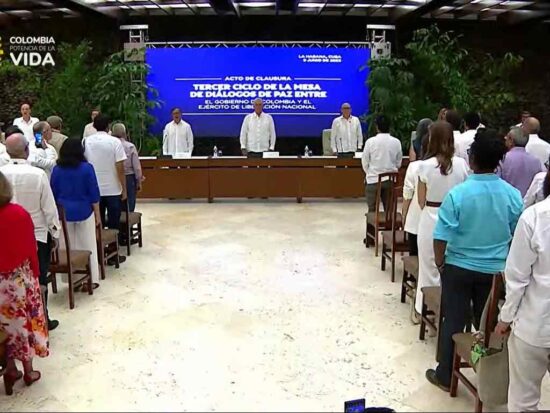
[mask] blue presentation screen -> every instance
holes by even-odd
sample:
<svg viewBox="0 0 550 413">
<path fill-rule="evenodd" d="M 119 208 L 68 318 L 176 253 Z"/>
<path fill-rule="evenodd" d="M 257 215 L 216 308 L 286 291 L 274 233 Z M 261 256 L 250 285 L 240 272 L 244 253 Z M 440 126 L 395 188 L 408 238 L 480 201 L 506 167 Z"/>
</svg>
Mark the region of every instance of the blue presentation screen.
<svg viewBox="0 0 550 413">
<path fill-rule="evenodd" d="M 203 48 L 163 48 L 146 50 L 146 62 L 151 66 L 147 81 L 158 90 L 162 106 L 150 112 L 158 121 L 150 128 L 153 133 L 161 133 L 165 124 L 171 120 L 170 109 L 177 106 L 182 109 L 184 120 L 190 123 L 196 137 L 238 137 L 244 116 L 253 111 L 252 101 L 260 96 L 264 101 L 264 110 L 274 117 L 277 137 L 320 137 L 323 129 L 330 128 L 332 119 L 339 115 L 341 103 L 351 103 L 354 116 L 364 115 L 368 109 L 368 92 L 366 84 L 369 70 L 364 68 L 370 57 L 370 50 L 365 48 L 270 47 Z"/>
</svg>

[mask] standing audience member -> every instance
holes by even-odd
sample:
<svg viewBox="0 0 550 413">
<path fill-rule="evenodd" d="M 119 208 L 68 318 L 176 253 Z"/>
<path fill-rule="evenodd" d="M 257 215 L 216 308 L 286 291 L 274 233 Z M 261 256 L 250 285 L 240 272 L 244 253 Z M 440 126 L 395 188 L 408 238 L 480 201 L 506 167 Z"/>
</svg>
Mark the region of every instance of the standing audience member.
<svg viewBox="0 0 550 413">
<path fill-rule="evenodd" d="M 530 117 L 531 117 L 531 113 L 529 111 L 525 111 L 525 110 L 521 112 L 520 121 L 519 123 L 514 126 L 521 127 L 522 127 L 526 120 Z"/>
<path fill-rule="evenodd" d="M 331 140 L 330 138 L 332 152 L 341 156 L 353 157 L 355 153 L 361 149 L 363 145 L 363 134 L 359 118 L 352 116 L 351 106 L 348 102 L 341 105 L 341 111 L 342 115 L 333 120 L 331 130 Z"/>
<path fill-rule="evenodd" d="M 62 127 L 62 119 L 58 116 L 48 116 L 47 121 L 50 125 L 52 129 L 52 135 L 49 141 L 49 144 L 54 147 L 58 155 L 59 155 L 61 147 L 65 140 L 69 139 L 67 136 L 61 133 Z"/>
<path fill-rule="evenodd" d="M 22 134 L 17 133 L 11 135 L 6 141 L 6 147 L 11 159 L 9 164 L 0 169 L 10 183 L 13 191 L 13 201 L 19 204 L 30 214 L 34 224 L 35 237 L 37 242 L 39 266 L 40 271 L 39 276 L 40 285 L 46 287 L 45 296 L 45 311 L 48 318 L 48 329 L 53 330 L 59 325 L 59 321 L 49 319 L 47 308 L 47 276 L 50 263 L 51 248 L 59 237 L 61 227 L 55 202 L 46 173 L 42 170 L 29 164 L 27 160 L 29 153 L 29 143 Z"/>
<path fill-rule="evenodd" d="M 550 144 L 539 137 L 538 134 L 540 131 L 540 123 L 537 119 L 533 117 L 529 117 L 524 121 L 523 128 L 525 132 L 529 135 L 529 140 L 525 148 L 527 152 L 533 155 L 538 158 L 540 162 L 544 164 L 550 157 Z"/>
<path fill-rule="evenodd" d="M 127 158 L 120 140 L 108 134 L 109 128 L 109 120 L 104 114 L 98 114 L 94 120 L 94 127 L 98 132 L 87 137 L 83 142 L 85 149 L 85 156 L 88 161 L 94 168 L 99 186 L 101 198 L 100 205 L 101 220 L 103 227 L 119 230 L 120 225 L 121 207 L 122 209 L 121 201 L 127 199 L 126 181 L 124 171 L 124 162 Z M 120 256 L 121 262 L 125 261 L 125 257 Z"/>
<path fill-rule="evenodd" d="M 425 136 L 428 136 L 429 132 L 429 126 L 434 122 L 428 118 L 424 118 L 418 122 L 416 130 L 414 132 L 414 138 L 412 141 L 409 152 L 409 161 L 412 162 L 421 159 L 422 142 Z"/>
<path fill-rule="evenodd" d="M 534 178 L 528 190 L 524 197 L 524 208 L 526 208 L 545 199 L 544 190 L 544 183 L 548 172 L 539 172 Z M 550 158 L 545 164 L 546 170 L 550 172 Z"/>
<path fill-rule="evenodd" d="M 445 113 L 445 120 L 450 123 L 453 129 L 453 134 L 455 149 L 455 155 L 460 156 L 456 151 L 456 142 L 460 142 L 461 136 L 461 131 L 460 131 L 462 124 L 462 119 L 458 112 L 454 110 L 447 110 Z"/>
<path fill-rule="evenodd" d="M 163 155 L 180 156 L 185 153 L 193 153 L 194 142 L 193 133 L 190 124 L 182 120 L 181 110 L 178 108 L 174 108 L 171 113 L 172 117 L 172 121 L 167 124 L 166 125 L 163 132 Z"/>
<path fill-rule="evenodd" d="M 455 154 L 468 162 L 468 156 L 467 152 L 474 140 L 477 131 L 480 125 L 481 119 L 478 113 L 474 112 L 469 112 L 464 115 L 464 120 L 465 132 L 460 135 L 460 137 L 455 137 Z"/>
<path fill-rule="evenodd" d="M 497 172 L 500 177 L 520 191 L 522 197 L 526 194 L 533 179 L 537 173 L 544 171 L 544 168 L 539 159 L 532 155 L 526 152 L 525 147 L 529 139 L 528 135 L 520 128 L 516 127 L 512 127 L 510 131 L 510 135 L 513 141 L 513 146 L 506 155 Z"/>
<path fill-rule="evenodd" d="M 128 200 L 128 204 L 130 212 L 134 212 L 136 203 L 137 191 L 141 191 L 141 184 L 144 178 L 143 178 L 141 166 L 137 150 L 134 144 L 128 141 L 127 138 L 126 128 L 124 124 L 120 123 L 117 123 L 112 126 L 112 136 L 119 138 L 123 146 L 127 158 L 124 162 L 124 167 L 126 179 L 126 183 Z"/>
<path fill-rule="evenodd" d="M 435 262 L 433 246 L 433 231 L 437 222 L 439 208 L 446 194 L 455 186 L 465 181 L 468 176 L 468 166 L 465 160 L 454 155 L 453 128 L 447 121 L 438 121 L 431 126 L 428 150 L 425 159 L 419 167 L 418 198 L 421 211 L 418 229 L 418 239 L 419 273 L 415 306 L 416 311 L 420 314 L 422 309 L 422 302 L 423 296 L 421 291 L 423 287 L 440 285 L 440 276 Z"/>
<path fill-rule="evenodd" d="M 390 135 L 390 122 L 384 115 L 380 115 L 375 120 L 377 132 L 375 136 L 366 141 L 362 157 L 362 164 L 366 177 L 366 199 L 369 212 L 375 212 L 376 208 L 376 197 L 378 178 L 380 174 L 399 171 L 402 161 L 402 149 L 400 141 L 394 137 Z M 387 178 L 382 184 L 381 197 L 385 210 L 390 207 L 386 203 L 387 196 L 390 189 L 390 184 Z"/>
<path fill-rule="evenodd" d="M 11 185 L 0 171 L 0 324 L 3 330 L 7 333 L 6 356 L 7 363 L 4 375 L 4 383 L 6 395 L 12 395 L 14 383 L 23 377 L 27 386 L 40 379 L 40 372 L 32 369 L 33 356 L 46 357 L 48 354 L 48 334 L 38 278 L 39 270 L 33 222 L 28 212 L 21 206 L 11 203 L 12 193 Z M 22 361 L 24 374 L 18 371 L 15 360 Z"/>
<path fill-rule="evenodd" d="M 470 165 L 474 173 L 464 183 L 452 188 L 445 198 L 439 210 L 439 218 L 433 235 L 434 239 L 435 263 L 441 275 L 442 286 L 441 305 L 443 317 L 439 342 L 440 348 L 440 360 L 436 370 L 427 370 L 426 375 L 428 381 L 445 391 L 449 391 L 452 371 L 453 355 L 453 334 L 463 332 L 473 304 L 474 320 L 475 327 L 479 328 L 482 313 L 491 289 L 493 276 L 504 270 L 505 263 L 513 233 L 522 209 L 522 202 L 519 191 L 498 177 L 494 172 L 506 153 L 504 142 L 493 130 L 483 130 L 478 133 L 470 151 Z"/>
<path fill-rule="evenodd" d="M 52 137 L 52 130 L 48 122 L 40 121 L 33 126 L 33 133 L 41 137 L 40 143 L 36 142 L 31 143 L 29 147 L 30 152 L 29 161 L 32 165 L 44 170 L 49 178 L 51 172 L 56 163 L 58 155 L 55 149 L 49 142 Z"/>
<path fill-rule="evenodd" d="M 67 139 L 62 147 L 57 165 L 53 170 L 51 178 L 51 186 L 56 202 L 64 208 L 67 224 L 67 235 L 74 249 L 79 250 L 91 251 L 91 271 L 94 290 L 99 286 L 99 274 L 97 248 L 96 227 L 100 227 L 101 221 L 99 206 L 100 196 L 98 184 L 94 169 L 91 164 L 87 162 L 84 156 L 84 149 L 79 139 Z M 85 282 L 82 286 L 82 291 L 87 292 L 87 285 Z"/>
<path fill-rule="evenodd" d="M 94 134 L 98 132 L 94 126 L 94 121 L 96 116 L 100 113 L 99 109 L 95 108 L 91 110 L 91 118 L 92 122 L 86 124 L 83 132 L 83 139 L 84 139 L 89 136 Z"/>
<path fill-rule="evenodd" d="M 17 118 L 13 120 L 13 126 L 17 126 L 23 133 L 26 138 L 30 144 L 34 144 L 34 136 L 33 127 L 40 119 L 31 116 L 32 111 L 29 103 L 23 103 L 20 108 L 21 117 Z"/>
<path fill-rule="evenodd" d="M 409 163 L 404 181 L 403 190 L 403 199 L 402 214 L 404 222 L 404 231 L 408 232 L 409 248 L 409 254 L 412 256 L 418 256 L 418 245 L 417 241 L 418 227 L 421 211 L 418 201 L 418 171 L 424 153 L 427 153 L 427 148 L 429 140 L 429 128 L 433 123 L 431 119 L 422 119 L 418 124 L 417 129 L 416 140 L 421 139 L 421 146 L 417 153 L 420 160 Z"/>
<path fill-rule="evenodd" d="M 548 234 L 550 229 L 550 174 L 548 172 L 544 187 L 545 200 L 525 210 L 519 220 L 513 239 L 505 270 L 506 299 L 500 314 L 500 321 L 496 328 L 496 333 L 505 334 L 512 327 L 512 332 L 508 341 L 509 363 L 508 411 L 514 412 L 537 411 L 541 395 L 541 383 L 546 373 L 550 371 L 550 308 L 549 304 L 550 290 L 550 238 Z"/>
</svg>

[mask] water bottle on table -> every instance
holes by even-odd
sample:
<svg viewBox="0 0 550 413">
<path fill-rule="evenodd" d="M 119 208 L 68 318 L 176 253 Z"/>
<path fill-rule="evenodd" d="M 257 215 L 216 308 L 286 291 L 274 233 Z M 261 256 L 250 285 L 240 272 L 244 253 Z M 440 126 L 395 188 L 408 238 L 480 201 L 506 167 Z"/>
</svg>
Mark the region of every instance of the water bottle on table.
<svg viewBox="0 0 550 413">
<path fill-rule="evenodd" d="M 304 157 L 309 157 L 310 155 L 309 147 L 306 144 L 304 151 Z"/>
<path fill-rule="evenodd" d="M 217 158 L 218 156 L 218 150 L 217 146 L 214 146 L 213 151 L 213 157 Z"/>
</svg>

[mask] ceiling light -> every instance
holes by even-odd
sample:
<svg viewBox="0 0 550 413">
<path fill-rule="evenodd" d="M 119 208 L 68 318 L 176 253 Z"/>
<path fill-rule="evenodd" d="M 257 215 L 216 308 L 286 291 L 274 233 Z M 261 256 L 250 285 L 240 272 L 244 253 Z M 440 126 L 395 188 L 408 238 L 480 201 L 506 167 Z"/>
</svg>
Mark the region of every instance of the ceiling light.
<svg viewBox="0 0 550 413">
<path fill-rule="evenodd" d="M 274 2 L 241 2 L 243 3 L 238 3 L 239 6 L 246 7 L 271 7 L 276 5 L 276 3 Z"/>
<path fill-rule="evenodd" d="M 321 8 L 325 7 L 325 3 L 299 3 L 298 7 L 303 8 Z"/>
</svg>

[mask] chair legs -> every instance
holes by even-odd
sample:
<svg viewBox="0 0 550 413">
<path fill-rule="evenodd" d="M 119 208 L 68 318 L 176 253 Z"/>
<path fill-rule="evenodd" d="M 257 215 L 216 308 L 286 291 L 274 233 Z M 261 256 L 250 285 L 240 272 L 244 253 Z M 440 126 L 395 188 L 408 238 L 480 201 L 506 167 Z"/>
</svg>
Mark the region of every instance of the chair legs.
<svg viewBox="0 0 550 413">
<path fill-rule="evenodd" d="M 91 256 L 86 267 L 87 278 L 88 292 L 89 295 L 93 295 L 93 284 L 91 266 Z"/>
<path fill-rule="evenodd" d="M 407 272 L 404 267 L 403 272 L 402 282 L 401 289 L 401 300 L 400 298 L 401 303 L 405 303 L 406 301 L 406 289 L 405 285 L 408 279 L 408 272 Z"/>
<path fill-rule="evenodd" d="M 74 288 L 73 277 L 71 272 L 70 270 L 68 274 L 69 292 L 69 305 L 70 309 L 74 309 L 75 305 L 74 300 Z"/>
<path fill-rule="evenodd" d="M 457 395 L 458 381 L 458 375 L 460 371 L 460 357 L 457 352 L 455 348 L 453 351 L 453 362 L 451 379 L 450 388 L 450 397 L 456 397 Z"/>
<path fill-rule="evenodd" d="M 420 326 L 419 339 L 421 340 L 425 340 L 426 327 L 426 323 L 425 319 L 427 315 L 427 307 L 423 301 L 422 306 L 421 321 Z"/>
<path fill-rule="evenodd" d="M 56 273 L 51 272 L 53 273 L 50 274 L 52 287 L 52 292 L 55 294 L 57 294 L 58 290 L 57 288 L 57 284 Z"/>
<path fill-rule="evenodd" d="M 141 218 L 140 221 L 138 223 L 139 240 L 138 244 L 141 249 L 143 246 L 142 233 L 142 229 Z"/>
<path fill-rule="evenodd" d="M 386 267 L 386 258 L 385 254 L 386 250 L 385 247 L 385 243 L 382 243 L 382 247 L 381 264 L 381 270 L 384 271 L 385 271 Z"/>
<path fill-rule="evenodd" d="M 132 240 L 131 236 L 132 230 L 130 226 L 126 235 L 127 249 L 127 255 L 130 256 L 131 254 L 131 240 Z"/>
<path fill-rule="evenodd" d="M 395 282 L 395 250 L 396 249 L 392 248 L 391 253 L 391 281 L 392 283 Z"/>
</svg>

